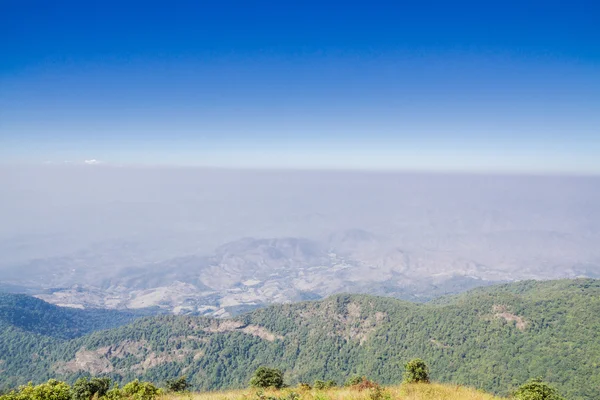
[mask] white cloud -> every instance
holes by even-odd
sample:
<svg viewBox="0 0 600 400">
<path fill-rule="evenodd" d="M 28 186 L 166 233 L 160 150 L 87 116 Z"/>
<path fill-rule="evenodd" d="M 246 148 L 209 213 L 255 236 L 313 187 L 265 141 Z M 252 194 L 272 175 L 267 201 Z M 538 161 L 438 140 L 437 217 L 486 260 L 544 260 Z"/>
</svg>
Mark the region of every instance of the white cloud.
<svg viewBox="0 0 600 400">
<path fill-rule="evenodd" d="M 101 162 L 95 159 L 91 159 L 89 160 L 85 160 L 84 163 L 88 165 L 96 165 L 101 163 Z"/>
</svg>

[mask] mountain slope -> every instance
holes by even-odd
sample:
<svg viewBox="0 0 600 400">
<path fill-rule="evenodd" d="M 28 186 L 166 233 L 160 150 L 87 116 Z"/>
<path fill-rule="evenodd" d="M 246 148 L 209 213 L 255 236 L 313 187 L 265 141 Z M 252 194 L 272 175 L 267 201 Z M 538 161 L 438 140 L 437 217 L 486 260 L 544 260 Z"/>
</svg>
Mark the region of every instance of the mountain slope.
<svg viewBox="0 0 600 400">
<path fill-rule="evenodd" d="M 7 324 L 27 332 L 41 334 L 52 337 L 67 339 L 78 337 L 97 330 L 113 328 L 130 322 L 144 314 L 124 311 L 97 309 L 89 309 L 83 310 L 72 308 L 59 307 L 30 296 L 19 294 L 0 293 L 0 323 Z"/>
<path fill-rule="evenodd" d="M 48 352 L 55 351 L 61 348 L 67 340 L 82 336 L 98 330 L 113 328 L 129 323 L 143 315 L 144 311 L 134 313 L 123 311 L 95 309 L 83 310 L 59 307 L 30 296 L 19 294 L 0 293 L 0 371 L 2 378 L 0 382 L 0 388 L 4 386 L 14 386 L 30 379 L 38 380 L 47 378 L 52 376 L 52 365 L 49 359 L 42 356 Z M 8 372 L 13 371 L 26 371 L 13 375 Z"/>
<path fill-rule="evenodd" d="M 271 306 L 228 320 L 186 316 L 163 316 L 142 318 L 131 324 L 66 341 L 58 339 L 53 346 L 35 349 L 36 354 L 8 354 L 7 359 L 33 357 L 43 362 L 45 375 L 56 375 L 71 380 L 86 374 L 104 374 L 117 379 L 129 380 L 138 377 L 159 382 L 185 373 L 196 388 L 244 387 L 251 373 L 260 365 L 271 365 L 285 370 L 289 382 L 335 379 L 339 382 L 354 374 L 366 375 L 385 384 L 401 381 L 402 366 L 409 358 L 422 357 L 431 365 L 433 379 L 473 386 L 504 395 L 531 377 L 541 376 L 554 384 L 571 399 L 600 399 L 600 280 L 581 279 L 543 282 L 528 281 L 479 289 L 432 304 L 416 304 L 393 299 L 362 295 L 337 295 L 321 301 Z M 5 367 L 4 379 L 40 380 L 25 365 L 12 362 Z"/>
</svg>

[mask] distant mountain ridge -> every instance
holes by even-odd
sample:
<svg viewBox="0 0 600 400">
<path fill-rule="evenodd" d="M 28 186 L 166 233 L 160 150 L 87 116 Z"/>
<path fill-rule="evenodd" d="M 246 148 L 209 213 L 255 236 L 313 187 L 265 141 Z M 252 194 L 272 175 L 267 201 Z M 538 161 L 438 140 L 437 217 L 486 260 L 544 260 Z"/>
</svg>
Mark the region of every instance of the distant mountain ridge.
<svg viewBox="0 0 600 400">
<path fill-rule="evenodd" d="M 341 292 L 387 295 L 408 300 L 424 301 L 441 295 L 463 291 L 473 287 L 492 284 L 495 280 L 487 280 L 469 274 L 462 266 L 434 276 L 420 274 L 422 260 L 388 242 L 387 238 L 359 229 L 349 229 L 332 234 L 324 241 L 293 237 L 265 238 L 244 238 L 218 246 L 211 255 L 192 255 L 141 266 L 120 269 L 99 277 L 95 269 L 87 277 L 87 266 L 75 267 L 79 261 L 73 260 L 57 269 L 40 264 L 41 271 L 36 281 L 25 278 L 15 269 L 12 284 L 28 285 L 40 298 L 58 305 L 99 308 L 132 309 L 154 307 L 179 314 L 230 316 L 242 311 L 272 304 L 322 298 Z M 33 265 L 25 268 L 37 268 Z"/>
<path fill-rule="evenodd" d="M 441 298 L 432 303 L 417 304 L 385 297 L 339 294 L 323 300 L 270 306 L 230 319 L 167 315 L 142 318 L 117 328 L 95 332 L 69 340 L 26 331 L 18 325 L 0 321 L 4 326 L 0 339 L 2 385 L 13 385 L 31 380 L 38 381 L 55 376 L 71 381 L 85 375 L 105 375 L 117 380 L 148 379 L 158 382 L 181 375 L 187 375 L 195 389 L 212 389 L 244 386 L 253 370 L 260 365 L 269 365 L 287 370 L 286 380 L 292 383 L 317 379 L 335 379 L 339 381 L 352 374 L 366 375 L 382 383 L 395 383 L 401 379 L 402 366 L 409 358 L 422 357 L 431 366 L 433 378 L 441 381 L 465 384 L 503 394 L 532 377 L 543 377 L 558 387 L 570 400 L 600 399 L 600 289 L 600 281 L 591 279 L 550 281 L 526 281 L 475 289 L 460 295 Z"/>
</svg>

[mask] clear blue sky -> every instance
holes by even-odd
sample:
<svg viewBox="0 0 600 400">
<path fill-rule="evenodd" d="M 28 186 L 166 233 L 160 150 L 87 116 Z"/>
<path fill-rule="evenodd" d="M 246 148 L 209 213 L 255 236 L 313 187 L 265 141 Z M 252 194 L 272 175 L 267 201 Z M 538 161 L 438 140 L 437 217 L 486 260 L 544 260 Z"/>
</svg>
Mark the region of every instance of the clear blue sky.
<svg viewBox="0 0 600 400">
<path fill-rule="evenodd" d="M 476 1 L 352 2 L 272 1 L 48 1 L 0 0 L 0 163 L 32 163 L 97 160 L 110 164 L 162 164 L 243 167 L 343 168 L 600 173 L 600 4 L 596 1 L 510 1 L 496 2 Z"/>
</svg>

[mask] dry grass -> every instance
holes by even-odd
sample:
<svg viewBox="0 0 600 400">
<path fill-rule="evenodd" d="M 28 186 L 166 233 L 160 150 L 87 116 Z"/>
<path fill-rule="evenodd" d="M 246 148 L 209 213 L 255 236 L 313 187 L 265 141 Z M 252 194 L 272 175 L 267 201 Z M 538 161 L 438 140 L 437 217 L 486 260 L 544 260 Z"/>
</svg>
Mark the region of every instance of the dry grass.
<svg viewBox="0 0 600 400">
<path fill-rule="evenodd" d="M 501 400 L 501 398 L 474 389 L 453 385 L 431 384 L 414 384 L 388 387 L 384 387 L 384 399 L 397 400 Z M 279 391 L 265 391 L 263 395 L 281 398 L 286 396 L 291 392 L 299 393 L 301 400 L 371 400 L 371 392 L 367 390 L 361 391 L 349 388 L 337 388 L 325 390 L 304 390 L 296 388 L 290 388 Z M 162 396 L 160 400 L 258 400 L 257 390 L 252 389 L 198 393 L 183 395 L 175 395 L 171 394 Z"/>
</svg>

